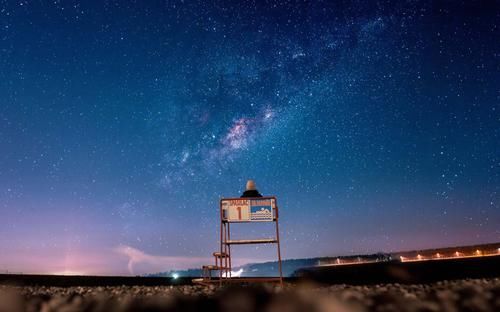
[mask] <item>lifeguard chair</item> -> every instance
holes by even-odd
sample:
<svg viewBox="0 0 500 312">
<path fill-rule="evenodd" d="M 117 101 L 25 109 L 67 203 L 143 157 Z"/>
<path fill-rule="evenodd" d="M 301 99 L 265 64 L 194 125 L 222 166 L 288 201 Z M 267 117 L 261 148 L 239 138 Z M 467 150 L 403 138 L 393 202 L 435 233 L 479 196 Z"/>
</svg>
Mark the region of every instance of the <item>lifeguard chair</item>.
<svg viewBox="0 0 500 312">
<path fill-rule="evenodd" d="M 221 228 L 220 239 L 220 254 L 227 256 L 227 270 L 219 270 L 219 281 L 221 284 L 225 282 L 276 282 L 283 283 L 281 256 L 280 246 L 278 217 L 279 217 L 277 201 L 276 197 L 272 196 L 269 197 L 224 198 L 220 200 L 220 216 L 221 220 L 220 224 Z M 253 244 L 276 244 L 279 275 L 275 277 L 233 278 L 231 275 L 232 265 L 231 261 L 232 257 L 231 246 L 236 245 L 251 245 Z M 275 233 L 270 237 L 246 239 L 231 239 L 231 223 L 235 226 L 247 223 L 256 223 L 259 222 L 273 222 L 275 226 Z"/>
<path fill-rule="evenodd" d="M 279 282 L 282 286 L 283 280 L 278 219 L 279 215 L 277 201 L 276 197 L 272 196 L 268 197 L 264 197 L 256 190 L 254 181 L 250 180 L 247 183 L 246 190 L 240 198 L 221 198 L 220 203 L 220 250 L 213 253 L 214 259 L 214 265 L 206 265 L 202 267 L 202 278 L 193 281 L 202 284 L 224 283 L 233 282 L 241 283 L 252 282 Z M 279 276 L 271 277 L 233 277 L 231 273 L 232 271 L 232 260 L 231 246 L 236 245 L 252 245 L 255 244 L 275 244 L 277 248 L 277 255 Z M 275 232 L 268 237 L 247 239 L 231 239 L 231 224 L 236 225 L 256 223 L 271 222 L 275 224 Z M 212 271 L 218 271 L 218 278 L 212 277 Z"/>
</svg>

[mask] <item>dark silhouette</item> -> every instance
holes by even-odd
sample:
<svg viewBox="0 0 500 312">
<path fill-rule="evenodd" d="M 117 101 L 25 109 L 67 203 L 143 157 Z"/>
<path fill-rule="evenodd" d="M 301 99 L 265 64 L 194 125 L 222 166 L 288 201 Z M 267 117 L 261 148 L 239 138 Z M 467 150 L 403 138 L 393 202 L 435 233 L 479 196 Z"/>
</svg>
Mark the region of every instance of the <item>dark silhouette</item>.
<svg viewBox="0 0 500 312">
<path fill-rule="evenodd" d="M 241 198 L 254 197 L 262 197 L 262 196 L 258 191 L 256 188 L 255 183 L 253 180 L 248 180 L 246 185 L 246 189 L 241 196 Z"/>
</svg>

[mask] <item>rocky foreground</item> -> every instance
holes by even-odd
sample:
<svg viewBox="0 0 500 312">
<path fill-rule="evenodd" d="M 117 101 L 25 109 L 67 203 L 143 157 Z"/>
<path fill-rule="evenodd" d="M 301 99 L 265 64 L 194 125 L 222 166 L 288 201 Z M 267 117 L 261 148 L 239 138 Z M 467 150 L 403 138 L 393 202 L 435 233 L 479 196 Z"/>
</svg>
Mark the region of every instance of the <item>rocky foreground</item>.
<svg viewBox="0 0 500 312">
<path fill-rule="evenodd" d="M 393 284 L 366 286 L 352 286 L 344 285 L 324 286 L 300 284 L 287 284 L 283 288 L 272 286 L 222 288 L 198 286 L 171 286 L 149 287 L 130 286 L 114 287 L 22 287 L 0 286 L 0 312 L 31 311 L 194 311 L 202 310 L 207 311 L 500 311 L 500 278 L 450 281 L 445 281 L 432 284 L 405 285 Z"/>
</svg>

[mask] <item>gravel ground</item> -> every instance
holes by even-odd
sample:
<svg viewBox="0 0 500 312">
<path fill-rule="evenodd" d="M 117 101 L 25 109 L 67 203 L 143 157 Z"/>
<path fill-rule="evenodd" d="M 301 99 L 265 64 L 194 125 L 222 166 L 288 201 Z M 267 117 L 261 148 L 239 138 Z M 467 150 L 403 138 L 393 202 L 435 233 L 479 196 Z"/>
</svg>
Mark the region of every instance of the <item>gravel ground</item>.
<svg viewBox="0 0 500 312">
<path fill-rule="evenodd" d="M 351 286 L 345 285 L 321 286 L 308 284 L 286 285 L 282 288 L 275 286 L 243 287 L 222 288 L 198 286 L 123 287 L 18 287 L 0 286 L 0 312 L 33 311 L 189 311 L 328 311 L 500 311 L 500 278 L 451 281 L 445 281 L 433 284 L 411 285 L 389 284 L 366 286 Z"/>
</svg>

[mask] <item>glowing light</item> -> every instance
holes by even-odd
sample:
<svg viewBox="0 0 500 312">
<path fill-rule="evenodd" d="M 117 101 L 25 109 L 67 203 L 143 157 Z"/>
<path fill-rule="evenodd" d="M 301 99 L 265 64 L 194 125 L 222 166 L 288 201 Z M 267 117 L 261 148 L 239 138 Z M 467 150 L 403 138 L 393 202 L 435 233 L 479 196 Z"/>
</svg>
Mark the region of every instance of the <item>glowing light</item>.
<svg viewBox="0 0 500 312">
<path fill-rule="evenodd" d="M 223 277 L 224 277 L 228 278 L 229 276 L 234 277 L 240 277 L 241 275 L 244 271 L 243 269 L 239 269 L 238 271 L 231 271 L 231 273 L 230 275 L 226 272 L 227 273 L 223 273 Z"/>
<path fill-rule="evenodd" d="M 440 252 L 425 254 L 421 254 L 406 256 L 398 255 L 400 262 L 410 262 L 443 260 L 447 259 L 458 258 L 473 258 L 482 257 L 495 256 L 500 253 L 500 248 L 496 248 L 498 249 L 482 250 L 478 249 L 474 251 L 461 252 L 458 250 L 452 253 L 445 252 L 445 254 L 441 254 Z M 329 263 L 325 264 L 318 263 L 321 265 L 331 265 L 329 266 L 348 265 L 361 264 L 374 262 L 378 262 L 380 260 L 368 261 L 364 260 L 359 257 L 353 259 L 346 259 L 336 258 Z"/>
<path fill-rule="evenodd" d="M 178 278 L 179 276 L 179 274 L 178 273 L 174 273 L 173 272 L 172 277 L 174 280 Z"/>
<path fill-rule="evenodd" d="M 54 272 L 53 275 L 57 275 L 74 276 L 78 276 L 85 275 L 85 273 L 76 271 L 66 270 L 65 271 L 59 272 Z"/>
</svg>

